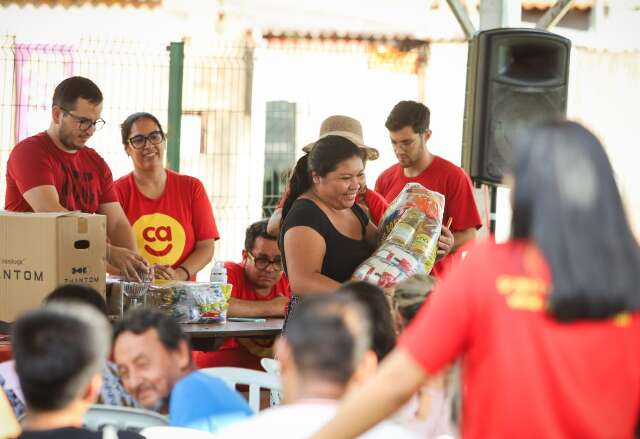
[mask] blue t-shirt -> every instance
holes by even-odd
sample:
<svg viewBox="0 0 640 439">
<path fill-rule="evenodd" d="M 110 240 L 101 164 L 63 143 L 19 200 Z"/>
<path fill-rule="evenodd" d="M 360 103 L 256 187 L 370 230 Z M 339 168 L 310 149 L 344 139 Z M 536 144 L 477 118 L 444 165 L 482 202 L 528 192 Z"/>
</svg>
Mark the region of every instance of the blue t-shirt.
<svg viewBox="0 0 640 439">
<path fill-rule="evenodd" d="M 169 407 L 169 425 L 173 426 L 190 428 L 213 433 L 222 427 L 241 420 L 253 414 L 251 409 L 243 397 L 220 379 L 201 372 L 193 372 L 177 382 L 171 393 Z"/>
</svg>

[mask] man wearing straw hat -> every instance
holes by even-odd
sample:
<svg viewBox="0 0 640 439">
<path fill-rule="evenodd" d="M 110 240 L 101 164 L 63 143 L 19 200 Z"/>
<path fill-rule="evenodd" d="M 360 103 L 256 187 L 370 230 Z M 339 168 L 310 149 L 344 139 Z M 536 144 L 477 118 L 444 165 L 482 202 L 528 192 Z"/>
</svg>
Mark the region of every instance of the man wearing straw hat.
<svg viewBox="0 0 640 439">
<path fill-rule="evenodd" d="M 345 138 L 351 141 L 365 152 L 363 159 L 366 165 L 366 160 L 376 160 L 379 156 L 378 150 L 365 144 L 363 138 L 363 132 L 361 123 L 357 120 L 348 116 L 340 115 L 333 115 L 326 118 L 321 125 L 318 140 L 331 135 L 337 135 Z M 367 188 L 364 174 L 360 182 L 359 196 L 357 201 L 373 222 L 377 225 L 388 205 L 387 201 L 378 193 L 373 190 Z M 279 234 L 279 230 L 281 217 L 281 210 L 284 198 L 283 198 L 278 205 L 269 221 L 267 230 L 269 234 L 276 236 Z M 312 142 L 302 148 L 303 152 L 309 153 L 316 142 Z"/>
</svg>

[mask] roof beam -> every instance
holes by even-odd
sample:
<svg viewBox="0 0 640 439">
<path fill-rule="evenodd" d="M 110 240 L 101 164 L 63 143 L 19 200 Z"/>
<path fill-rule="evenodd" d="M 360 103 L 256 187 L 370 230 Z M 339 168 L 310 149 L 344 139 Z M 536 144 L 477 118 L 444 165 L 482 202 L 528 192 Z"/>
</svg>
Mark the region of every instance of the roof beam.
<svg viewBox="0 0 640 439">
<path fill-rule="evenodd" d="M 462 29 L 467 39 L 468 40 L 472 39 L 476 31 L 475 27 L 472 23 L 466 10 L 462 5 L 460 0 L 447 0 L 447 2 L 454 15 Z"/>
<path fill-rule="evenodd" d="M 573 1 L 574 0 L 557 0 L 553 6 L 547 10 L 547 11 L 540 19 L 536 24 L 536 29 L 547 30 L 556 25 L 565 15 L 569 10 Z"/>
</svg>

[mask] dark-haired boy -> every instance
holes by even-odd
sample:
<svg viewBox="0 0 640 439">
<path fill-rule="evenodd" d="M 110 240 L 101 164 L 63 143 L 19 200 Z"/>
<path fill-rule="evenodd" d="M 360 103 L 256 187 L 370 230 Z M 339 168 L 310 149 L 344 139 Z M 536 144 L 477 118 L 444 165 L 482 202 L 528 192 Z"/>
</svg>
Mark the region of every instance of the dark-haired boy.
<svg viewBox="0 0 640 439">
<path fill-rule="evenodd" d="M 17 320 L 13 327 L 12 343 L 16 369 L 27 404 L 27 410 L 20 439 L 49 439 L 102 438 L 102 432 L 95 432 L 82 428 L 84 415 L 98 397 L 102 383 L 102 371 L 110 349 L 111 329 L 106 318 L 90 305 L 70 303 L 52 303 L 28 313 Z M 138 433 L 120 432 L 118 438 L 142 438 Z"/>
</svg>

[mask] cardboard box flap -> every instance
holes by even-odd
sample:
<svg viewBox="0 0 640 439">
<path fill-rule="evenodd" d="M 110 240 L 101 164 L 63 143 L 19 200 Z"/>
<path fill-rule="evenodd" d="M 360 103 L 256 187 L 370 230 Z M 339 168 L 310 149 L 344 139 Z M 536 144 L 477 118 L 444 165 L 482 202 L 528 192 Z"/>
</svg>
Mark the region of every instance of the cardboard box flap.
<svg viewBox="0 0 640 439">
<path fill-rule="evenodd" d="M 39 218 L 49 218 L 70 217 L 82 217 L 94 215 L 95 214 L 90 214 L 79 211 L 64 211 L 60 212 L 46 212 L 38 213 L 37 216 Z M 2 210 L 0 210 L 0 215 L 6 216 L 17 217 L 35 217 L 33 212 L 17 212 Z"/>
<path fill-rule="evenodd" d="M 63 214 L 65 214 L 60 216 L 69 217 L 75 217 L 86 218 L 100 216 L 104 216 L 104 215 L 93 213 L 88 213 L 80 211 L 69 211 L 67 212 L 63 212 Z"/>
</svg>

